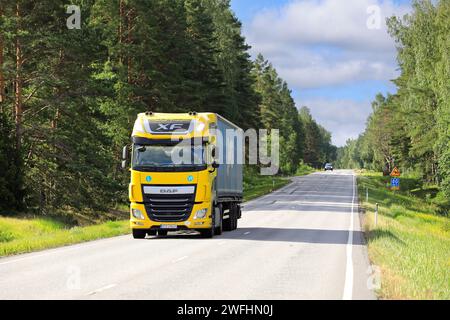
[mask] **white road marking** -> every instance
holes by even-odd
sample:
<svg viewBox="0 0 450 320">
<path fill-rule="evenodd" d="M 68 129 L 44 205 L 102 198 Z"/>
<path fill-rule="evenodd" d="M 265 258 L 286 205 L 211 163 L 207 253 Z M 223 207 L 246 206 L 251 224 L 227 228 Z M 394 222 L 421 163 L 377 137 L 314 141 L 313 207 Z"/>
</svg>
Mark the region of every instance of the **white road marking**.
<svg viewBox="0 0 450 320">
<path fill-rule="evenodd" d="M 344 287 L 343 300 L 352 300 L 353 284 L 353 255 L 352 251 L 353 247 L 353 235 L 354 213 L 354 209 L 355 187 L 355 178 L 353 174 L 352 179 L 352 185 L 353 191 L 352 202 L 350 222 L 349 231 L 348 241 L 346 249 L 347 258 L 346 263 L 346 269 L 345 282 Z"/>
<path fill-rule="evenodd" d="M 252 232 L 245 232 L 244 235 L 248 235 Z"/>
<path fill-rule="evenodd" d="M 351 196 L 345 195 L 318 195 L 308 194 L 300 195 L 288 194 L 276 195 L 271 194 L 266 196 L 266 197 L 269 198 L 276 196 L 281 196 L 287 198 L 297 198 L 301 197 L 312 198 L 316 197 L 322 198 L 326 197 L 327 198 L 348 198 Z M 278 203 L 281 200 L 277 200 Z"/>
<path fill-rule="evenodd" d="M 350 202 L 344 202 L 340 203 L 336 202 L 314 202 L 304 201 L 298 200 L 300 201 L 277 201 L 277 204 L 291 204 L 300 205 L 305 206 L 303 205 L 312 206 L 325 206 L 342 207 L 346 207 L 350 208 L 352 205 L 352 203 Z"/>
<path fill-rule="evenodd" d="M 188 258 L 188 256 L 184 256 L 182 257 L 177 259 L 173 261 L 173 263 L 177 263 L 182 261 Z"/>
<path fill-rule="evenodd" d="M 108 285 L 93 291 L 87 294 L 87 296 L 88 296 L 100 293 L 106 290 L 111 289 L 117 286 L 117 284 L 111 284 L 109 285 Z"/>
</svg>

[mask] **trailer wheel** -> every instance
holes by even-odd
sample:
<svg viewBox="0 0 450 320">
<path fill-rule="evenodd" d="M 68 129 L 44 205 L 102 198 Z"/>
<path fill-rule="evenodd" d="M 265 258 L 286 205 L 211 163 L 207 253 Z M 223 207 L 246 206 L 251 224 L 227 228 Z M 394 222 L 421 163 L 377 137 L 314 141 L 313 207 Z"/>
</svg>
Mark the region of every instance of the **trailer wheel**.
<svg viewBox="0 0 450 320">
<path fill-rule="evenodd" d="M 233 210 L 232 219 L 232 230 L 236 230 L 238 226 L 239 210 L 240 209 L 238 205 L 239 204 L 234 203 L 232 206 L 232 212 Z"/>
<path fill-rule="evenodd" d="M 236 230 L 238 227 L 238 213 L 236 209 L 236 212 L 234 216 L 233 217 L 233 226 L 232 230 Z"/>
<path fill-rule="evenodd" d="M 146 237 L 147 231 L 147 230 L 136 229 L 132 229 L 132 234 L 134 239 L 144 239 Z"/>
<path fill-rule="evenodd" d="M 234 214 L 232 208 L 233 207 L 231 204 L 229 211 L 229 215 L 228 219 L 224 219 L 223 222 L 223 230 L 226 231 L 232 231 L 233 229 L 233 216 Z"/>
<path fill-rule="evenodd" d="M 230 204 L 229 213 L 229 218 L 225 220 L 224 221 L 224 230 L 227 231 L 232 231 L 236 229 L 237 227 L 238 212 L 238 208 L 237 204 L 233 203 Z"/>
</svg>

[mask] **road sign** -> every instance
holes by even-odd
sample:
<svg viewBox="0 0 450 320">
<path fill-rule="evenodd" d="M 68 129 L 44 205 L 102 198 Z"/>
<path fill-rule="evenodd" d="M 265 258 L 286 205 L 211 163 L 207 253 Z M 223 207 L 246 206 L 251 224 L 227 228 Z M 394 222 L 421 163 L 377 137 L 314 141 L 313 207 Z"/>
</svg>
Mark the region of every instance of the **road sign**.
<svg viewBox="0 0 450 320">
<path fill-rule="evenodd" d="M 391 190 L 400 190 L 400 178 L 391 178 Z"/>
<path fill-rule="evenodd" d="M 400 171 L 396 166 L 391 173 L 390 176 L 393 177 L 400 177 L 401 175 Z"/>
</svg>

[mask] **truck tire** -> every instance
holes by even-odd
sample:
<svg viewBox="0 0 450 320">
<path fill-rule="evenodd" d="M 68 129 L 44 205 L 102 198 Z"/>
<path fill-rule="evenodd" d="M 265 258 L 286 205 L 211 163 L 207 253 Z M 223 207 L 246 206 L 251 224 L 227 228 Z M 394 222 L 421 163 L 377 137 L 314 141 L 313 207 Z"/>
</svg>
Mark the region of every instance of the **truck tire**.
<svg viewBox="0 0 450 320">
<path fill-rule="evenodd" d="M 224 219 L 223 222 L 223 231 L 231 231 L 232 229 L 232 220 L 231 213 L 230 211 L 230 215 L 228 219 Z"/>
<path fill-rule="evenodd" d="M 214 237 L 215 225 L 215 214 L 212 214 L 212 224 L 211 228 L 207 229 L 201 229 L 197 231 L 199 231 L 202 238 L 212 238 Z"/>
<path fill-rule="evenodd" d="M 134 239 L 145 239 L 147 232 L 147 230 L 137 229 L 132 229 L 132 234 Z"/>
<path fill-rule="evenodd" d="M 238 212 L 239 207 L 234 203 L 233 202 L 230 206 L 229 213 L 229 218 L 225 220 L 224 221 L 223 227 L 224 231 L 232 231 L 236 229 L 237 228 Z"/>
<path fill-rule="evenodd" d="M 221 204 L 219 204 L 217 208 L 218 208 L 219 212 L 219 226 L 216 227 L 214 231 L 214 234 L 217 235 L 221 235 L 223 232 L 223 220 L 224 222 L 223 215 L 223 208 Z"/>
<path fill-rule="evenodd" d="M 223 220 L 223 230 L 226 231 L 232 231 L 233 229 L 233 215 L 232 204 L 229 210 L 229 216 L 228 218 Z"/>
<path fill-rule="evenodd" d="M 208 229 L 202 230 L 200 230 L 200 233 L 202 238 L 213 238 L 214 236 L 214 230 L 215 228 L 213 227 Z"/>
<path fill-rule="evenodd" d="M 167 236 L 168 232 L 167 230 L 158 230 L 158 236 Z"/>
<path fill-rule="evenodd" d="M 240 208 L 238 204 L 234 203 L 232 207 L 233 211 L 233 213 L 232 218 L 233 216 L 232 223 L 232 230 L 236 230 L 238 226 L 238 224 L 239 212 Z"/>
<path fill-rule="evenodd" d="M 236 230 L 238 227 L 238 213 L 236 209 L 234 216 L 233 214 L 233 223 L 232 230 Z M 236 207 L 237 209 L 237 206 Z"/>
</svg>

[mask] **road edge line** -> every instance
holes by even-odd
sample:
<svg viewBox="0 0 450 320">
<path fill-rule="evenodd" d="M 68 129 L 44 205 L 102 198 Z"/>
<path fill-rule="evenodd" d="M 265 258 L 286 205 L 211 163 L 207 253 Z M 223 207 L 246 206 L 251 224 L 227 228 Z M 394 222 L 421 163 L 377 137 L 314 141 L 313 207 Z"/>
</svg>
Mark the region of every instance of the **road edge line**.
<svg viewBox="0 0 450 320">
<path fill-rule="evenodd" d="M 345 282 L 344 287 L 343 300 L 352 300 L 353 292 L 353 280 L 354 276 L 353 263 L 353 235 L 354 217 L 355 183 L 355 176 L 353 172 L 352 177 L 352 201 L 350 223 L 348 241 L 346 247 L 346 267 Z"/>
</svg>

